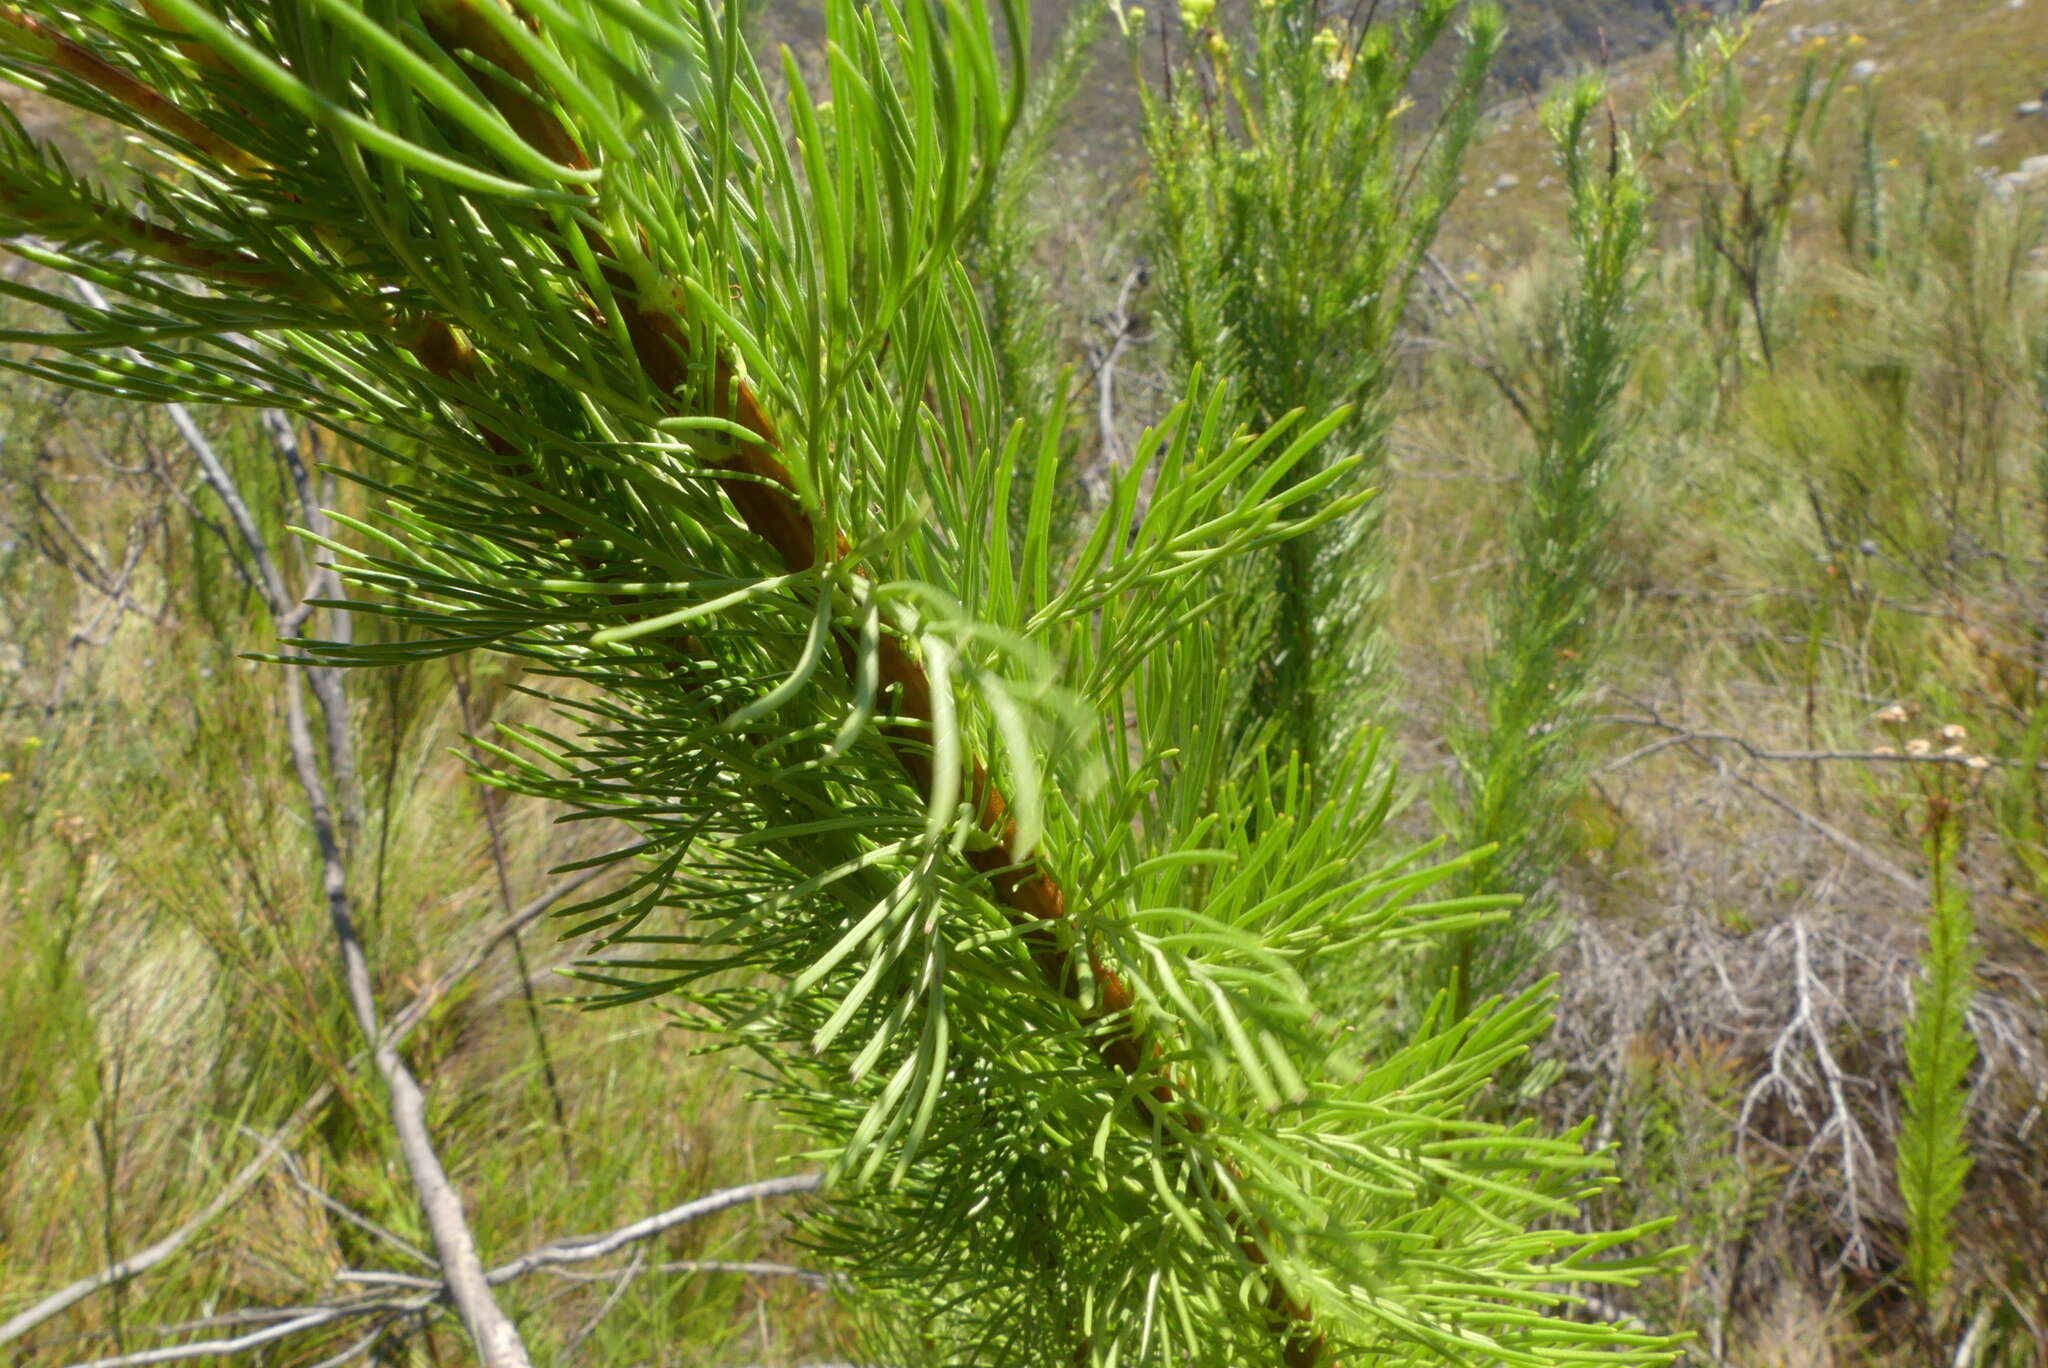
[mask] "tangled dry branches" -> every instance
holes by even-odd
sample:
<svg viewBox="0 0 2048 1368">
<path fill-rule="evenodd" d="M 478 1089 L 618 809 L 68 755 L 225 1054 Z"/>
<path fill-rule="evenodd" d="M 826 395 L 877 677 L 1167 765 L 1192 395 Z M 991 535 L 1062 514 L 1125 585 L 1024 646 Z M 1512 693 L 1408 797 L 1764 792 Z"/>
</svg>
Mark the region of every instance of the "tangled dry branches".
<svg viewBox="0 0 2048 1368">
<path fill-rule="evenodd" d="M 1766 928 L 1747 930 L 1694 910 L 1634 928 L 1593 916 L 1579 917 L 1556 963 L 1562 995 L 1552 1057 L 1563 1076 L 1546 1103 L 1567 1114 L 1602 1114 L 1601 1140 L 1629 1138 L 1635 1161 L 1692 1165 L 1669 1181 L 1704 1185 L 1718 1162 L 1733 1176 L 1725 1237 L 1743 1244 L 1767 1226 L 1794 1233 L 1813 1266 L 1806 1270 L 1871 1274 L 1896 1261 L 1904 1219 L 1891 1172 L 1905 1062 L 1903 1034 L 1919 972 L 1920 933 L 1903 920 L 1836 907 L 1798 910 Z M 1979 1053 L 1970 1102 L 1971 1151 L 1978 1157 L 1969 1200 L 2009 1214 L 1966 1225 L 2000 1229 L 2042 1245 L 2041 1202 L 2048 1177 L 2039 1130 L 2048 1082 L 2048 1021 L 2032 974 L 2001 960 L 1994 945 L 1968 1019 Z M 1674 1092 L 1647 1086 L 1658 1077 L 1688 1099 L 1689 1115 L 1645 1116 L 1646 1099 Z M 1964 1267 L 1987 1282 L 2003 1277 L 1991 1250 L 1963 1250 Z M 1717 1295 L 1731 1306 L 1744 1295 L 1739 1256 Z M 1699 1133 L 1661 1141 L 1644 1133 L 1660 1127 Z"/>
</svg>

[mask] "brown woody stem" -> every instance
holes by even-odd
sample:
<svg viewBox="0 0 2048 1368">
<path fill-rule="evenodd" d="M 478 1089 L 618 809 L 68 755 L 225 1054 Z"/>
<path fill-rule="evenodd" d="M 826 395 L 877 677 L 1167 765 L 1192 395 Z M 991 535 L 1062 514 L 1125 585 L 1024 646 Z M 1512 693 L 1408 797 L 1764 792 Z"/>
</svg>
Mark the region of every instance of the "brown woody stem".
<svg viewBox="0 0 2048 1368">
<path fill-rule="evenodd" d="M 1018 850 L 1018 831 L 1008 800 L 978 757 L 969 757 L 969 791 L 984 845 L 964 852 L 964 858 L 986 878 L 1013 924 L 1027 930 L 1032 956 L 1049 983 L 1090 1020 L 1113 1018 L 1135 1006 L 1130 985 L 1081 938 L 1093 989 L 1092 1003 L 1084 1001 L 1072 961 L 1055 928 L 1069 919 L 1064 889 L 1036 857 Z M 720 484 L 744 523 L 773 548 L 787 571 L 807 570 L 816 562 L 817 530 L 782 459 L 779 435 L 750 386 L 719 356 L 713 373 L 714 410 L 753 434 L 753 440 L 737 442 L 726 466 L 747 478 L 722 480 Z M 572 134 L 554 116 L 533 70 L 473 7 L 496 0 L 433 0 L 430 28 L 452 57 L 467 47 L 497 70 L 474 69 L 500 113 L 535 148 L 564 165 L 587 167 L 591 162 Z M 904 719 L 884 729 L 894 754 L 922 792 L 930 793 L 934 780 L 928 743 L 934 722 L 930 677 L 895 637 L 883 635 L 877 652 L 881 684 L 896 695 L 893 713 Z M 636 309 L 627 319 L 628 334 L 642 367 L 663 395 L 674 396 L 690 383 L 687 335 L 680 319 L 658 310 Z M 1270 1278 L 1267 1302 L 1289 1368 L 1314 1368 L 1322 1356 L 1325 1338 L 1315 1330 L 1313 1309 L 1290 1295 L 1278 1278 Z M 1118 1031 L 1098 1042 L 1100 1057 L 1127 1076 L 1136 1077 L 1162 1050 L 1140 1032 Z M 1241 1253 L 1263 1268 L 1270 1262 L 1256 1235 L 1265 1224 L 1233 1210 L 1229 1216 Z M 1149 1127 L 1179 1094 L 1165 1077 L 1138 1098 L 1139 1120 Z M 609 270 L 606 281 L 619 295 L 631 297 L 631 283 L 623 271 Z M 617 261 L 611 245 L 586 233 L 591 250 L 602 260 Z M 1189 1113 L 1178 1119 L 1191 1132 L 1203 1129 L 1201 1117 Z M 829 538 L 843 556 L 848 548 L 845 537 L 835 531 Z"/>
</svg>

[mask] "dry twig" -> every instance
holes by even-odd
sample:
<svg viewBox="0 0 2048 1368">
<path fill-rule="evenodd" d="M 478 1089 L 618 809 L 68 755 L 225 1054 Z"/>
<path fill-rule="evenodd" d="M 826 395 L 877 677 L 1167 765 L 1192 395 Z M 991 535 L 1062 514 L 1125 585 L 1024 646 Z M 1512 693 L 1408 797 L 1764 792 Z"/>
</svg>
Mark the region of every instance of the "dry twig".
<svg viewBox="0 0 2048 1368">
<path fill-rule="evenodd" d="M 1830 1024 L 1821 1018 L 1820 997 L 1828 991 L 1812 970 L 1806 919 L 1794 917 L 1788 924 L 1793 947 L 1793 986 L 1796 1008 L 1769 1048 L 1769 1068 L 1746 1092 L 1737 1125 L 1737 1156 L 1740 1160 L 1755 1109 L 1776 1094 L 1803 1120 L 1811 1120 L 1806 1098 L 1818 1083 L 1828 1102 L 1825 1119 L 1816 1127 L 1800 1168 L 1832 1137 L 1838 1144 L 1841 1160 L 1839 1207 L 1846 1235 L 1840 1259 L 1846 1264 L 1867 1268 L 1871 1254 L 1859 1196 L 1861 1173 L 1877 1169 L 1876 1153 L 1865 1130 L 1848 1103 L 1847 1084 L 1852 1081 L 1838 1063 L 1828 1041 Z M 1813 1067 L 1805 1063 L 1809 1045 Z"/>
<path fill-rule="evenodd" d="M 491 1296 L 460 1200 L 431 1140 L 423 1091 L 395 1047 L 385 1042 L 366 953 L 356 930 L 341 841 L 327 778 L 323 775 L 305 705 L 305 692 L 309 682 L 330 721 L 328 771 L 338 777 L 354 772 L 347 751 L 345 699 L 333 670 L 292 671 L 284 677 L 287 743 L 307 807 L 322 865 L 322 883 L 350 1008 L 388 1093 L 394 1129 L 457 1310 L 488 1368 L 528 1368 L 530 1360 L 518 1330 Z M 308 615 L 308 604 L 289 590 L 279 564 L 233 478 L 183 405 L 172 403 L 166 409 L 242 539 L 281 638 L 295 636 Z M 107 300 L 88 281 L 73 279 L 74 288 L 93 308 L 108 309 Z M 337 718 L 341 750 L 331 749 L 337 734 Z"/>
<path fill-rule="evenodd" d="M 69 1368 L 141 1368 L 146 1365 L 203 1358 L 223 1358 L 246 1353 L 343 1320 L 379 1315 L 392 1319 L 422 1311 L 454 1293 L 446 1280 L 379 1271 L 345 1271 L 337 1280 L 406 1289 L 412 1296 L 355 1298 L 326 1304 L 238 1312 L 229 1323 L 271 1322 L 241 1334 L 80 1362 Z M 493 1269 L 484 1280 L 497 1286 L 534 1272 L 606 1256 L 643 1243 L 679 1225 L 764 1198 L 814 1192 L 822 1186 L 824 1175 L 815 1172 L 782 1176 L 715 1192 L 604 1234 L 551 1242 Z M 692 1260 L 655 1269 L 776 1275 L 813 1279 L 821 1276 L 778 1264 Z M 385 1325 L 330 1362 L 339 1363 L 363 1351 L 389 1328 Z M 211 1317 L 209 1321 L 159 1328 L 157 1334 L 172 1334 L 223 1321 Z M 631 1269 L 608 1275 L 626 1281 Z M 608 1303 L 620 1294 L 616 1288 Z"/>
<path fill-rule="evenodd" d="M 1106 347 L 1091 346 L 1097 391 L 1098 447 L 1096 458 L 1080 474 L 1091 504 L 1098 505 L 1107 500 L 1110 480 L 1123 461 L 1122 445 L 1117 433 L 1114 387 L 1115 368 L 1127 347 L 1150 339 L 1136 333 L 1136 324 L 1129 307 L 1132 294 L 1148 277 L 1143 264 L 1133 267 L 1123 279 L 1114 305 L 1105 322 L 1112 337 Z"/>
</svg>

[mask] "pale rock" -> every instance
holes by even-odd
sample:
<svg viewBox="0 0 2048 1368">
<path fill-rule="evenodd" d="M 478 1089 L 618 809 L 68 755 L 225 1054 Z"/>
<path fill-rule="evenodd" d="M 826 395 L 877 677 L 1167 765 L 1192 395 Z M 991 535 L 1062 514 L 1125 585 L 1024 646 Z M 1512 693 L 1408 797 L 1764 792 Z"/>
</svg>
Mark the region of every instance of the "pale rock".
<svg viewBox="0 0 2048 1368">
<path fill-rule="evenodd" d="M 2048 155 L 2038 155 L 2026 158 L 2014 171 L 1991 178 L 1991 188 L 2002 199 L 2010 199 L 2017 193 L 2048 183 Z"/>
</svg>

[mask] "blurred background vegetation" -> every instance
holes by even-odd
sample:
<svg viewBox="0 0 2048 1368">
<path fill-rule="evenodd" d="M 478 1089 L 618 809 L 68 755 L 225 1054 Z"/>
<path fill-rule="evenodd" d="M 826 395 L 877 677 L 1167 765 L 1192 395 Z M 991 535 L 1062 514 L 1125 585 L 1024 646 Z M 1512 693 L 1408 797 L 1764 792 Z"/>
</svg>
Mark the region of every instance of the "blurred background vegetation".
<svg viewBox="0 0 2048 1368">
<path fill-rule="evenodd" d="M 1360 572 L 1383 582 L 1368 688 L 1402 766 L 1401 830 L 1542 851 L 1510 871 L 1532 912 L 1499 980 L 1558 975 L 1559 1026 L 1540 1060 L 1500 1086 L 1499 1110 L 1595 1123 L 1624 1177 L 1597 1215 L 1611 1225 L 1675 1213 L 1691 1261 L 1610 1312 L 1695 1336 L 1693 1362 L 1733 1365 L 2048 1363 L 2048 282 L 2048 0 L 1778 0 L 1734 32 L 1656 5 L 1513 4 L 1455 199 L 1397 317 L 1396 366 L 1369 381 L 1382 499 Z M 0 1351 L 11 1364 L 79 1364 L 130 1352 L 136 1327 L 202 1322 L 232 1334 L 235 1308 L 331 1296 L 338 1272 L 427 1243 L 336 990 L 276 669 L 243 658 L 273 646 L 277 629 L 189 437 L 168 415 L 12 381 L 0 397 L 0 962 L 0 1319 L 186 1225 L 271 1141 L 283 1155 L 148 1275 L 102 1291 Z M 495 934 L 591 856 L 625 837 L 474 785 L 463 738 L 539 715 L 512 662 L 434 661 L 343 680 L 352 866 L 388 1017 L 417 1006 L 407 1049 L 485 1247 L 510 1253 L 766 1175 L 788 1147 L 724 1062 L 694 1055 L 687 1020 L 582 1010 L 560 969 L 578 954 L 573 915 Z M 1161 280 L 1159 166 L 1137 92 L 1205 69 L 1100 12 L 1042 10 L 1034 22 L 1046 82 L 978 242 L 1020 412 L 1061 382 L 1082 392 L 1060 498 L 1080 508 L 1195 360 Z M 830 1287 L 805 1276 L 788 1206 L 760 1202 L 675 1232 L 592 1273 L 523 1279 L 506 1293 L 536 1352 L 561 1363 L 787 1364 L 835 1358 L 842 1333 Z M 1564 172 L 1535 92 L 1582 67 L 1605 69 L 1609 93 L 1588 130 L 1596 162 L 1608 127 L 1635 129 L 1651 227 L 1631 265 L 1601 468 L 1581 515 L 1600 532 L 1566 636 L 1542 647 L 1557 705 L 1501 714 L 1502 660 L 1529 659 L 1533 617 L 1511 609 L 1553 533 L 1531 516 L 1584 353 L 1567 324 L 1587 296 Z M 193 415 L 297 584 L 320 585 L 317 556 L 286 531 L 313 504 L 347 511 L 360 492 L 320 481 L 318 460 L 377 475 L 376 459 L 232 413 Z M 1564 736 L 1542 775 L 1475 817 L 1504 715 L 1522 735 Z M 425 1322 L 378 1349 L 386 1362 L 464 1362 L 459 1336 Z M 776 1 L 751 16 L 759 34 L 819 60 L 811 16 Z M 1418 72 L 1416 134 L 1458 97 L 1448 61 Z M 104 176 L 121 176 L 121 148 L 89 127 L 50 129 Z M 258 1360 L 310 1365 L 347 1344 L 340 1330 Z M 1378 977 L 1358 993 L 1361 1021 L 1403 1019 Z M 1224 8 L 1212 31 L 1249 45 L 1257 16 Z M 1183 43 L 1181 15 L 1152 13 L 1135 29 Z M 1960 1181 L 1951 1200 L 1929 1195 L 1928 1163 Z M 1943 1133 L 1944 1076 L 1964 1098 Z"/>
</svg>

